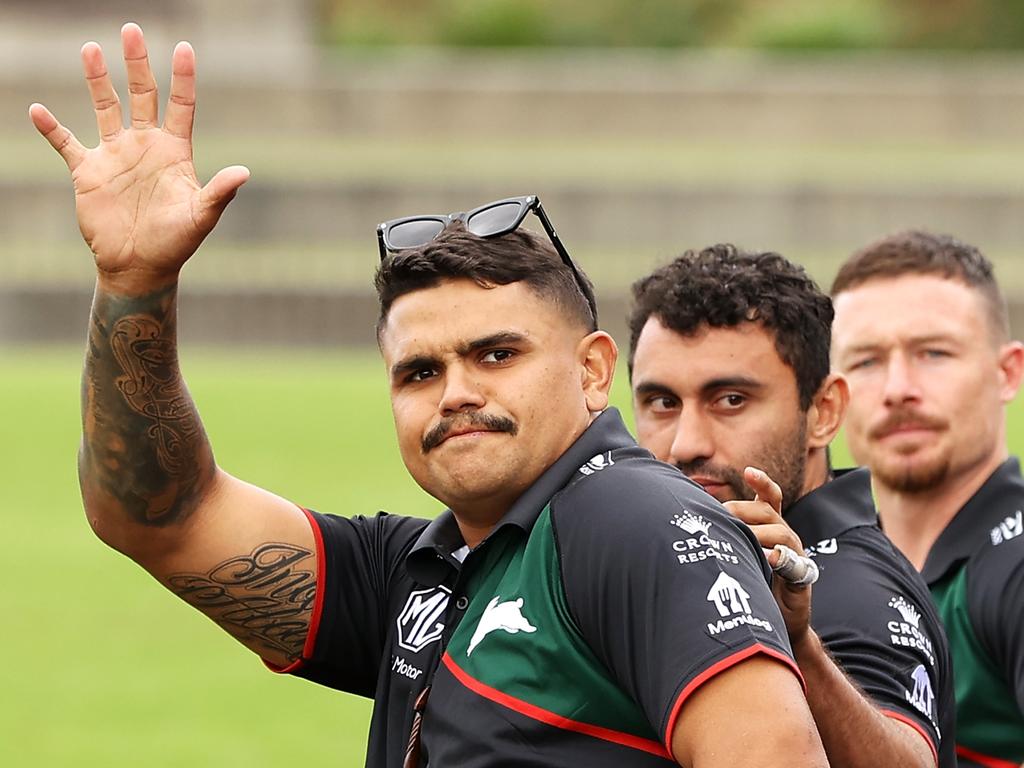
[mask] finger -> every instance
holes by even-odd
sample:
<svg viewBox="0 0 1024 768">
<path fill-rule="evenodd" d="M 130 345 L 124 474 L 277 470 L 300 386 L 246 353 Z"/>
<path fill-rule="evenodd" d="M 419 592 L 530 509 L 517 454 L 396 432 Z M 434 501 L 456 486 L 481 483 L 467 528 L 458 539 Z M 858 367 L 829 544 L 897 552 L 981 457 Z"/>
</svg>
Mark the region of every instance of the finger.
<svg viewBox="0 0 1024 768">
<path fill-rule="evenodd" d="M 819 570 L 817 564 L 809 558 L 798 554 L 791 549 L 783 545 L 777 545 L 775 549 L 779 555 L 776 563 L 772 566 L 773 572 L 781 578 L 789 588 L 798 589 L 809 587 L 816 582 L 819 576 Z"/>
<path fill-rule="evenodd" d="M 175 136 L 191 140 L 195 109 L 195 55 L 190 43 L 180 41 L 175 47 L 172 57 L 172 70 L 171 87 L 164 122 L 164 129 Z"/>
<path fill-rule="evenodd" d="M 763 471 L 753 467 L 747 467 L 744 471 L 744 479 L 757 494 L 756 498 L 767 503 L 777 512 L 781 515 L 783 495 L 780 486 Z"/>
<path fill-rule="evenodd" d="M 198 219 L 202 227 L 208 230 L 212 228 L 217 221 L 229 202 L 233 199 L 239 187 L 247 181 L 250 175 L 249 169 L 243 166 L 230 166 L 219 171 L 207 184 L 201 191 L 200 196 L 201 209 L 198 213 Z"/>
<path fill-rule="evenodd" d="M 105 142 L 117 136 L 123 129 L 122 114 L 119 100 L 110 78 L 100 46 L 94 42 L 88 42 L 83 47 L 81 52 L 85 76 L 95 111 L 100 138 Z"/>
<path fill-rule="evenodd" d="M 803 556 L 804 552 L 801 541 L 785 523 L 776 525 L 762 525 L 752 526 L 751 529 L 761 546 L 766 549 L 771 549 L 778 545 L 786 546 L 798 555 Z M 771 557 L 768 562 L 772 562 Z"/>
<path fill-rule="evenodd" d="M 777 523 L 782 521 L 781 517 L 768 503 L 761 501 L 730 501 L 724 503 L 724 507 L 733 515 L 749 525 L 759 525 Z"/>
<path fill-rule="evenodd" d="M 67 128 L 60 124 L 46 107 L 37 103 L 30 105 L 29 114 L 35 127 L 62 157 L 70 170 L 74 171 L 86 154 L 86 149 Z"/>
<path fill-rule="evenodd" d="M 130 116 L 132 126 L 138 128 L 156 128 L 158 116 L 158 93 L 155 79 L 150 66 L 147 50 L 141 28 L 137 24 L 129 23 L 123 26 L 121 32 L 124 59 L 127 73 L 130 98 Z"/>
</svg>

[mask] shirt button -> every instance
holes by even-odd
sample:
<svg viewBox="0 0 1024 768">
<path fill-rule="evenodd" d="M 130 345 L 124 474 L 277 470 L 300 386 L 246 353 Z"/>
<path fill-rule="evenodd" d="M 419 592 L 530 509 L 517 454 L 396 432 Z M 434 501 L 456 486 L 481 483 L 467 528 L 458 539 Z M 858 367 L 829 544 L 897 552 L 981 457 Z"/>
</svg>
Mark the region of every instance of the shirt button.
<svg viewBox="0 0 1024 768">
<path fill-rule="evenodd" d="M 456 609 L 465 611 L 468 606 L 469 602 L 467 596 L 460 596 L 456 602 Z"/>
</svg>

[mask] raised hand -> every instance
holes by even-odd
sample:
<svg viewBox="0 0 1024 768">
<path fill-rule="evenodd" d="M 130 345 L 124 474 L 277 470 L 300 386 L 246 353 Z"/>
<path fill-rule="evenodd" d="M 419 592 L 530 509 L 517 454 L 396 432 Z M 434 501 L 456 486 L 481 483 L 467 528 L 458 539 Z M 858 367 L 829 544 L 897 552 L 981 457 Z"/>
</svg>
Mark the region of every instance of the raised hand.
<svg viewBox="0 0 1024 768">
<path fill-rule="evenodd" d="M 141 28 L 129 22 L 120 30 L 129 84 L 130 128 L 124 128 L 121 104 L 114 90 L 100 46 L 92 41 L 82 47 L 82 62 L 96 115 L 100 138 L 99 145 L 89 150 L 41 104 L 32 104 L 29 114 L 35 126 L 64 159 L 72 174 L 79 227 L 95 258 L 100 278 L 107 287 L 126 293 L 141 293 L 175 281 L 179 270 L 213 228 L 224 209 L 250 174 L 243 165 L 224 168 L 202 187 L 193 166 L 192 131 L 195 108 L 195 54 L 189 43 L 181 42 L 174 48 L 170 94 L 162 126 L 158 124 L 158 94 Z"/>
<path fill-rule="evenodd" d="M 765 472 L 748 466 L 744 472 L 744 479 L 756 494 L 754 501 L 731 501 L 724 504 L 729 512 L 747 524 L 765 549 L 769 564 L 774 567 L 778 565 L 780 553 L 772 549 L 778 544 L 786 546 L 800 556 L 805 556 L 802 542 L 782 517 L 782 490 Z M 794 647 L 806 638 L 809 629 L 811 588 L 807 586 L 796 586 L 777 576 L 773 581 L 773 591 L 785 621 L 790 640 Z"/>
</svg>

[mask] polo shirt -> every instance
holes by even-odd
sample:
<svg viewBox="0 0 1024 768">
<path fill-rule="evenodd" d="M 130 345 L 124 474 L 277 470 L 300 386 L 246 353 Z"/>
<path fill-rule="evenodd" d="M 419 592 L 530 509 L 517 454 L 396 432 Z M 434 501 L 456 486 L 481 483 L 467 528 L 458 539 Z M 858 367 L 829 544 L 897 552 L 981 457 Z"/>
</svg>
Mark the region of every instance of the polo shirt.
<svg viewBox="0 0 1024 768">
<path fill-rule="evenodd" d="M 770 571 L 753 534 L 696 485 L 637 446 L 614 409 L 609 409 L 517 500 L 485 540 L 468 552 L 450 510 L 431 521 L 390 515 L 347 518 L 311 513 L 321 567 L 313 621 L 302 659 L 285 671 L 375 700 L 368 745 L 368 766 L 401 766 L 412 722 L 414 703 L 429 680 L 431 689 L 423 712 L 421 766 L 659 766 L 671 764 L 670 741 L 682 704 L 705 681 L 756 653 L 778 659 L 796 672 L 783 622 L 769 587 Z"/>
<path fill-rule="evenodd" d="M 806 550 L 819 566 L 819 579 L 812 589 L 811 625 L 830 654 L 847 675 L 883 713 L 914 727 L 926 738 L 941 768 L 954 768 L 957 764 L 954 748 L 955 718 L 952 663 L 941 621 L 923 578 L 879 528 L 868 469 L 846 471 L 803 497 L 784 513 L 786 521 L 803 542 L 812 544 Z"/>
<path fill-rule="evenodd" d="M 1017 458 L 1011 458 L 1002 464 L 956 514 L 930 549 L 922 573 L 931 590 L 948 634 L 954 663 L 957 712 L 957 751 L 961 766 L 988 766 L 992 768 L 1017 768 L 1024 760 L 1024 518 L 1024 483 Z"/>
</svg>

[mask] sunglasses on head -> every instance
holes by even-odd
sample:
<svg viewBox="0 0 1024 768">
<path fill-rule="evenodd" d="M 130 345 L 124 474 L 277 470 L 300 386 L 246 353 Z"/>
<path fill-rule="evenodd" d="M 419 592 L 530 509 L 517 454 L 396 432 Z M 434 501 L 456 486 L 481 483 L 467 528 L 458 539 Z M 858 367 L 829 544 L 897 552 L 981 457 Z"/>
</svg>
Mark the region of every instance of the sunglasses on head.
<svg viewBox="0 0 1024 768">
<path fill-rule="evenodd" d="M 537 196 L 529 195 L 490 202 L 469 211 L 452 213 L 445 215 L 418 215 L 399 218 L 381 223 L 377 229 L 380 259 L 384 260 L 388 254 L 425 245 L 442 233 L 447 226 L 455 221 L 461 221 L 468 232 L 481 237 L 494 237 L 514 231 L 520 226 L 528 212 L 532 212 L 539 218 L 545 231 L 564 264 L 571 270 L 578 287 L 588 304 L 596 327 L 597 323 L 597 312 L 595 298 L 561 241 L 546 214 Z"/>
</svg>

